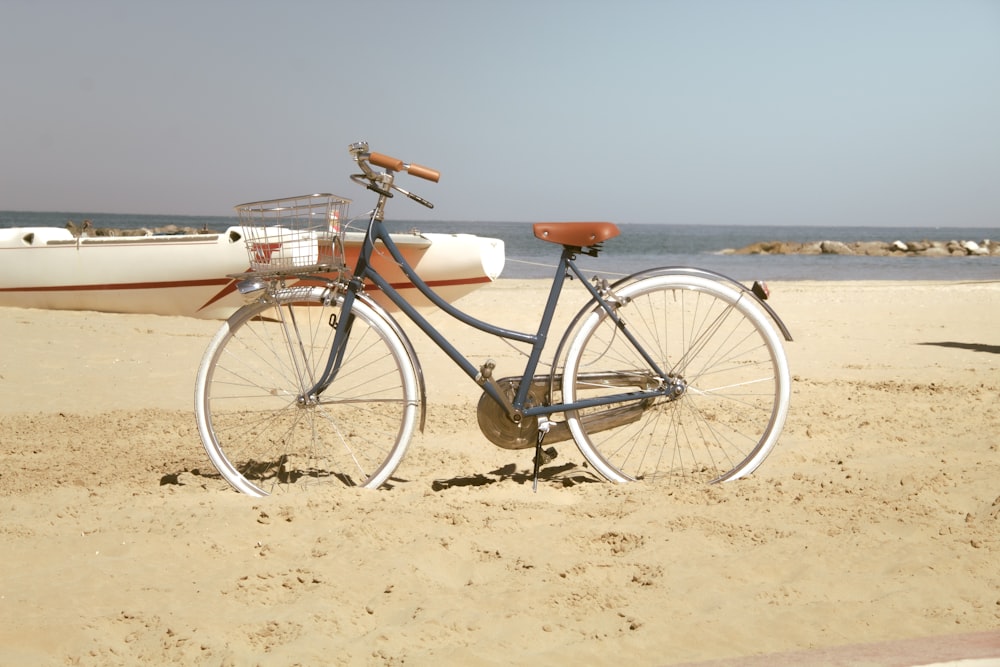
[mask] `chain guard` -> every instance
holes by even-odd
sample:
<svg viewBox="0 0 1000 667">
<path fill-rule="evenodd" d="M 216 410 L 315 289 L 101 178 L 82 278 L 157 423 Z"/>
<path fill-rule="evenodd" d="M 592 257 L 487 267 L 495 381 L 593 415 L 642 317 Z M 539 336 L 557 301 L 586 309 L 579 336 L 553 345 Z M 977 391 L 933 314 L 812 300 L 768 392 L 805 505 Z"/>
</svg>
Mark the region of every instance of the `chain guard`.
<svg viewBox="0 0 1000 667">
<path fill-rule="evenodd" d="M 477 408 L 477 416 L 480 430 L 489 441 L 501 448 L 515 450 L 535 447 L 538 435 L 538 416 L 524 417 L 517 423 L 507 414 L 506 409 L 485 392 L 481 395 Z M 542 376 L 532 382 L 526 402 L 526 407 L 546 404 L 549 382 L 548 376 Z M 513 400 L 519 388 L 520 378 L 501 378 L 497 383 L 508 400 Z"/>
</svg>

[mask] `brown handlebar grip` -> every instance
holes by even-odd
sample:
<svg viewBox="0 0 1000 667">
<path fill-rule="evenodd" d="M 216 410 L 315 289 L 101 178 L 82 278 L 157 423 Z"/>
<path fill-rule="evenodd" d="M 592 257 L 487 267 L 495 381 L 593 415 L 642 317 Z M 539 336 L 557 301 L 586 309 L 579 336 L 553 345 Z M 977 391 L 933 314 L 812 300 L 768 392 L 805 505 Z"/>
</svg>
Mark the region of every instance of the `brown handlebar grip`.
<svg viewBox="0 0 1000 667">
<path fill-rule="evenodd" d="M 383 154 L 372 152 L 369 156 L 369 162 L 379 167 L 398 172 L 404 170 L 404 165 L 403 161 Z"/>
<path fill-rule="evenodd" d="M 440 172 L 431 168 L 414 164 L 407 165 L 407 172 L 411 175 L 415 176 L 434 182 L 438 182 L 440 177 Z"/>
</svg>

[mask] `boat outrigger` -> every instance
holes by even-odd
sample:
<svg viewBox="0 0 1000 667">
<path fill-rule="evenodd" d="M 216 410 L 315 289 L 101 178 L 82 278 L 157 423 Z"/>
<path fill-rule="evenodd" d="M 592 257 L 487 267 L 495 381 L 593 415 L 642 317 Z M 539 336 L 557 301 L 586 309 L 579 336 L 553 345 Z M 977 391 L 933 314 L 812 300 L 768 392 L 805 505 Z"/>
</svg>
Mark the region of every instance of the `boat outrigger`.
<svg viewBox="0 0 1000 667">
<path fill-rule="evenodd" d="M 247 228 L 235 225 L 222 232 L 133 236 L 76 236 L 68 229 L 53 227 L 24 227 L 0 229 L 0 306 L 171 315 L 224 320 L 245 302 L 237 290 L 234 275 L 248 270 Z M 503 269 L 505 258 L 503 240 L 468 234 L 421 233 L 415 231 L 393 234 L 393 238 L 422 279 L 433 287 L 450 302 L 496 279 Z M 415 306 L 427 304 L 389 257 L 379 257 L 380 270 L 396 287 L 413 296 Z M 349 266 L 361 245 L 362 233 L 344 233 L 344 252 Z"/>
</svg>

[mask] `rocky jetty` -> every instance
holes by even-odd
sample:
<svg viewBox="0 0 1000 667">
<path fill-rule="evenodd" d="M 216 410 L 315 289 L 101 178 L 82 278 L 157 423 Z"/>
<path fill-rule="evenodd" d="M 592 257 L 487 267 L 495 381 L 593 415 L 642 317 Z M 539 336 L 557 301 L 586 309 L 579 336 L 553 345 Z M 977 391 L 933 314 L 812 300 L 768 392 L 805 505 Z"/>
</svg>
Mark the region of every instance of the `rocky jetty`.
<svg viewBox="0 0 1000 667">
<path fill-rule="evenodd" d="M 844 242 L 828 240 L 802 243 L 798 242 L 774 241 L 757 242 L 739 249 L 725 249 L 719 254 L 747 255 L 766 254 L 776 255 L 781 254 L 892 256 L 959 257 L 991 256 L 1000 256 L 1000 242 L 993 242 L 987 239 L 979 242 L 969 240 L 933 241 L 928 240 L 905 242 L 898 240 L 891 242 L 874 241 L 856 242 Z"/>
</svg>

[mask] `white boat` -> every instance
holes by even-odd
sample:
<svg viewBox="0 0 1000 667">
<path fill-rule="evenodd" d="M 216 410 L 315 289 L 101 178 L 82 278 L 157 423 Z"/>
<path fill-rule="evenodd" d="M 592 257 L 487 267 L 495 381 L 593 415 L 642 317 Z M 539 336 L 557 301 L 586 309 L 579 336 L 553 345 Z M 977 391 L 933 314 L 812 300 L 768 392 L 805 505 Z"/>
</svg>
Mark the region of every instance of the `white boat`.
<svg viewBox="0 0 1000 667">
<path fill-rule="evenodd" d="M 173 235 L 75 237 L 68 229 L 52 227 L 25 227 L 0 229 L 0 306 L 188 316 L 223 320 L 244 303 L 236 288 L 236 279 L 228 276 L 246 271 L 250 266 L 242 227 L 234 226 L 221 233 Z M 498 278 L 505 261 L 503 240 L 467 234 L 418 233 L 393 233 L 392 238 L 423 280 L 450 302 Z M 376 251 L 373 261 L 383 275 L 416 306 L 429 305 L 387 255 Z M 344 244 L 349 264 L 356 258 L 362 235 L 348 231 Z M 375 290 L 372 295 L 384 305 L 389 305 Z"/>
</svg>

